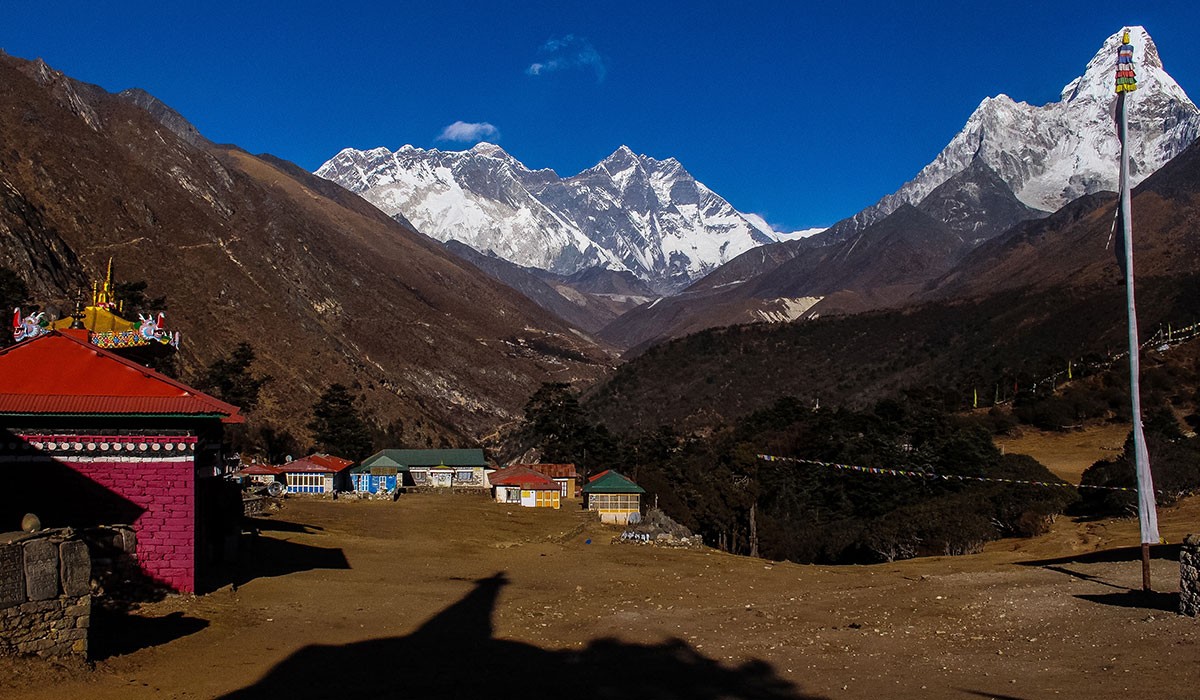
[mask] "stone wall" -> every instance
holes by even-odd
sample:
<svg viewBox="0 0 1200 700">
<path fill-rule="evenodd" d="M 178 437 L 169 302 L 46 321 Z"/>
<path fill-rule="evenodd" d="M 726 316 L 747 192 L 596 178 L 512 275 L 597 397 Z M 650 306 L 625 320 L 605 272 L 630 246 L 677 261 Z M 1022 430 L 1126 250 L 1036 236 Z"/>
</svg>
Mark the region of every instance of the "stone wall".
<svg viewBox="0 0 1200 700">
<path fill-rule="evenodd" d="M 1186 615 L 1200 618 L 1200 535 L 1194 534 L 1185 538 L 1181 547 L 1180 558 L 1181 579 L 1180 584 L 1180 613 Z"/>
<path fill-rule="evenodd" d="M 16 533 L 0 537 L 0 656 L 33 655 L 48 657 L 86 656 L 91 608 L 91 558 L 87 544 L 67 530 L 51 530 L 34 534 Z"/>
</svg>

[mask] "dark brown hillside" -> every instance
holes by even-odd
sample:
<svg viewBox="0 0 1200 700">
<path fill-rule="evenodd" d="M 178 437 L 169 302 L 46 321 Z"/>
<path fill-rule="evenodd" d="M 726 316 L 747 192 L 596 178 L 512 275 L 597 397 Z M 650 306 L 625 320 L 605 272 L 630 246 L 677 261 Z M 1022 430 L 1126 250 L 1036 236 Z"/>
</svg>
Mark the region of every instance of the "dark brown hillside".
<svg viewBox="0 0 1200 700">
<path fill-rule="evenodd" d="M 0 260 L 12 261 L 42 298 L 62 304 L 114 257 L 118 278 L 148 280 L 151 294 L 168 296 L 170 325 L 185 334 L 181 357 L 186 374 L 203 366 L 241 340 L 251 343 L 259 358 L 255 371 L 274 376 L 258 412 L 303 434 L 309 407 L 328 383 L 339 381 L 365 393 L 368 407 L 382 423 L 398 420 L 412 444 L 481 431 L 515 416 L 529 394 L 543 381 L 597 377 L 603 366 L 587 359 L 592 347 L 527 300 L 445 252 L 440 246 L 389 219 L 364 201 L 277 159 L 259 158 L 231 147 L 193 145 L 134 103 L 57 74 L 43 65 L 0 55 L 0 177 L 4 179 Z"/>
<path fill-rule="evenodd" d="M 622 366 L 586 396 L 584 406 L 613 430 L 652 429 L 663 424 L 691 432 L 722 424 L 766 408 L 785 395 L 826 406 L 862 408 L 911 388 L 930 389 L 951 409 L 969 406 L 975 389 L 986 402 L 996 390 L 1009 391 L 1014 381 L 1023 387 L 1065 368 L 1069 358 L 1105 355 L 1125 349 L 1124 287 L 1111 284 L 1092 290 L 1064 286 L 1043 290 L 1007 290 L 973 301 L 932 303 L 910 308 L 822 318 L 798 324 L 758 324 L 708 330 L 657 345 Z M 1200 274 L 1186 277 L 1151 277 L 1139 286 L 1140 322 L 1147 335 L 1160 325 L 1189 323 L 1200 319 Z"/>
</svg>

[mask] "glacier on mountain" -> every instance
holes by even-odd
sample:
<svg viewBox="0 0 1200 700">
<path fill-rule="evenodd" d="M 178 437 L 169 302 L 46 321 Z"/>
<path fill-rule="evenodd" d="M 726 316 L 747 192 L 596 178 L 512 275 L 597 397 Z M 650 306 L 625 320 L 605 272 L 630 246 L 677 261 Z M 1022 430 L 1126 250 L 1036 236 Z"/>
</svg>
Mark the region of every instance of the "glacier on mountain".
<svg viewBox="0 0 1200 700">
<path fill-rule="evenodd" d="M 595 266 L 633 273 L 666 293 L 682 287 L 752 247 L 781 240 L 790 234 L 777 234 L 758 216 L 744 214 L 692 177 L 675 158 L 660 160 L 637 154 L 624 145 L 597 165 L 569 178 L 560 178 L 550 169 L 530 170 L 496 144 L 481 143 L 466 151 L 443 151 L 405 146 L 394 152 L 382 147 L 364 151 L 344 149 L 315 172 L 359 194 L 390 215 L 404 217 L 423 233 L 441 241 L 456 240 L 517 264 L 567 275 Z"/>
</svg>

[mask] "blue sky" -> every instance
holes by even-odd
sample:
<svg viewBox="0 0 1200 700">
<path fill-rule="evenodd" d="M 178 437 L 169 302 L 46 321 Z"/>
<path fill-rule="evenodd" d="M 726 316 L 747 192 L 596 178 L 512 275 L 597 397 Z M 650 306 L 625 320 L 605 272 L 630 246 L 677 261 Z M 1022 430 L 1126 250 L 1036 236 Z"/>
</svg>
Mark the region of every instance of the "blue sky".
<svg viewBox="0 0 1200 700">
<path fill-rule="evenodd" d="M 827 225 L 895 190 L 935 156 L 983 98 L 1002 92 L 1037 105 L 1057 99 L 1060 87 L 1079 74 L 1106 37 L 1126 24 L 1144 24 L 1158 45 L 1167 70 L 1195 99 L 1200 93 L 1200 56 L 1194 36 L 1200 15 L 1195 2 L 753 2 L 390 2 L 379 8 L 329 2 L 59 2 L 7 0 L 0 10 L 0 48 L 15 56 L 45 59 L 53 68 L 113 91 L 141 86 L 183 114 L 211 139 L 281 156 L 312 170 L 343 147 L 414 146 L 461 150 L 485 135 L 532 168 L 549 167 L 566 176 L 591 166 L 623 144 L 657 158 L 676 157 L 698 178 L 743 211 L 759 213 L 781 229 Z"/>
</svg>

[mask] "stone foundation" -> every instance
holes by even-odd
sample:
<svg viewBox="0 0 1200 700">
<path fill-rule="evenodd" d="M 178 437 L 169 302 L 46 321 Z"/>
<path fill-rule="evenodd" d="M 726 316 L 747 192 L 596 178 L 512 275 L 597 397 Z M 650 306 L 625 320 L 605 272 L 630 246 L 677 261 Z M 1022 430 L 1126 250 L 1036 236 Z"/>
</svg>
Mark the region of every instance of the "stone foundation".
<svg viewBox="0 0 1200 700">
<path fill-rule="evenodd" d="M 1180 614 L 1196 617 L 1200 617 L 1200 535 L 1194 534 L 1185 538 L 1181 547 L 1180 556 L 1180 569 L 1181 573 L 1180 588 Z"/>
<path fill-rule="evenodd" d="M 27 655 L 86 658 L 91 609 L 91 558 L 87 545 L 69 530 L 51 530 L 34 534 L 16 533 L 0 536 L 0 656 Z"/>
</svg>

